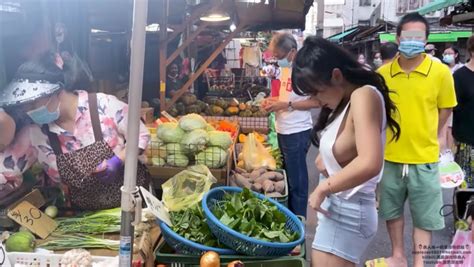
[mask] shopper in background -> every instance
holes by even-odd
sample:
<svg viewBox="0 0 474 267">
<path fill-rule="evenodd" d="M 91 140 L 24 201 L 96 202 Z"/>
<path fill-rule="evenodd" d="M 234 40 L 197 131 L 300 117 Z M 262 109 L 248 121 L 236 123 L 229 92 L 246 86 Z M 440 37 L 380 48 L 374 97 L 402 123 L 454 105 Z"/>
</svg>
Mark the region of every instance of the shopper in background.
<svg viewBox="0 0 474 267">
<path fill-rule="evenodd" d="M 57 65 L 54 54 L 47 53 L 38 60 L 26 62 L 20 66 L 12 82 L 5 87 L 0 97 L 0 107 L 9 107 L 13 110 L 26 113 L 34 123 L 23 127 L 19 132 L 12 143 L 0 153 L 0 196 L 4 196 L 9 192 L 15 191 L 22 184 L 22 174 L 38 161 L 49 178 L 47 184 L 62 187 L 71 208 L 93 210 L 116 207 L 120 206 L 120 188 L 123 184 L 123 165 L 126 152 L 125 145 L 127 136 L 128 106 L 113 96 L 99 93 L 90 95 L 85 91 L 73 91 L 64 90 L 64 73 Z M 137 173 L 137 184 L 145 186 L 149 183 L 149 175 L 146 167 L 143 163 L 144 157 L 139 158 Z M 143 122 L 140 126 L 139 147 L 142 153 L 146 148 L 151 137 Z"/>
<path fill-rule="evenodd" d="M 453 125 L 452 132 L 455 139 L 458 143 L 458 147 L 456 157 L 456 161 L 461 167 L 466 175 L 466 179 L 469 188 L 474 188 L 474 137 L 474 53 L 474 36 L 471 36 L 467 42 L 467 51 L 470 58 L 470 61 L 454 73 L 454 79 L 458 106 L 454 109 L 453 116 Z"/>
<path fill-rule="evenodd" d="M 397 56 L 398 52 L 398 45 L 395 43 L 391 42 L 387 42 L 387 43 L 382 44 L 380 48 L 380 53 L 382 61 L 382 66 L 388 63 L 389 63 Z"/>
<path fill-rule="evenodd" d="M 184 83 L 180 76 L 180 72 L 179 68 L 178 63 L 174 62 L 168 67 L 167 73 L 166 84 L 166 96 L 167 98 L 171 98 L 175 95 L 177 91 L 179 91 L 184 84 Z"/>
<path fill-rule="evenodd" d="M 427 44 L 425 47 L 425 53 L 431 57 L 434 61 L 441 62 L 441 60 L 440 59 L 436 57 L 436 53 L 437 49 L 436 49 L 435 45 L 431 44 Z"/>
<path fill-rule="evenodd" d="M 381 66 L 383 65 L 383 61 L 381 55 L 381 53 L 380 52 L 377 52 L 374 54 L 373 63 L 374 66 L 376 70 L 377 69 Z"/>
<path fill-rule="evenodd" d="M 291 76 L 291 66 L 297 52 L 297 43 L 293 35 L 286 33 L 278 33 L 273 36 L 269 47 L 280 66 L 280 88 L 278 96 L 269 98 L 262 103 L 262 107 L 270 112 L 275 112 L 276 116 L 276 130 L 278 134 L 278 142 L 283 156 L 285 169 L 287 173 L 289 185 L 289 209 L 298 215 L 306 216 L 308 193 L 308 175 L 306 161 L 306 157 L 310 144 L 310 133 L 313 126 L 312 118 L 310 110 L 319 107 L 319 101 L 312 97 L 296 95 L 293 90 Z"/>
<path fill-rule="evenodd" d="M 439 136 L 440 150 L 440 162 L 446 162 L 453 161 L 454 157 L 452 153 L 452 149 L 454 148 L 454 140 L 452 134 L 453 116 L 452 113 L 447 122 L 444 126 Z M 459 54 L 459 50 L 454 47 L 450 47 L 444 50 L 443 57 L 443 62 L 448 65 L 452 73 L 453 73 L 464 66 L 460 61 Z"/>
<path fill-rule="evenodd" d="M 362 54 L 358 54 L 357 59 L 358 62 L 367 69 L 369 70 L 373 68 L 368 64 L 367 63 L 365 55 L 361 53 Z"/>
<path fill-rule="evenodd" d="M 452 46 L 453 47 L 446 48 L 443 54 L 443 62 L 447 64 L 451 70 L 452 74 L 453 73 L 464 65 L 460 62 L 460 56 L 459 51 L 456 47 Z"/>
<path fill-rule="evenodd" d="M 392 256 L 386 259 L 382 258 L 367 262 L 368 266 L 376 266 L 386 264 L 390 266 L 408 266 L 404 246 L 404 211 L 405 203 L 408 197 L 414 228 L 413 233 L 413 247 L 414 261 L 413 266 L 417 267 L 424 266 L 424 257 L 428 252 L 425 248 L 431 244 L 432 231 L 444 229 L 444 219 L 440 213 L 443 201 L 438 168 L 439 152 L 438 135 L 449 117 L 453 107 L 457 105 L 453 79 L 449 69 L 444 64 L 434 61 L 431 57 L 424 54 L 426 41 L 429 35 L 429 25 L 426 19 L 417 13 L 411 13 L 404 16 L 397 27 L 397 38 L 400 54 L 392 63 L 383 66 L 378 70 L 384 78 L 388 87 L 393 93 L 389 95 L 399 110 L 395 120 L 400 124 L 401 134 L 397 142 L 388 143 L 385 152 L 385 161 L 383 177 L 380 186 L 380 200 L 379 215 L 386 221 L 392 247 Z M 391 139 L 390 133 L 387 138 Z"/>
<path fill-rule="evenodd" d="M 319 157 L 325 168 L 319 170 L 329 176 L 320 178 L 318 186 L 311 194 L 308 202 L 310 206 L 318 212 L 318 224 L 313 245 L 312 266 L 354 266 L 360 263 L 361 258 L 377 231 L 378 218 L 375 203 L 375 188 L 381 177 L 387 126 L 393 134 L 395 140 L 399 134 L 399 126 L 392 117 L 396 110 L 389 97 L 389 91 L 382 77 L 374 71 L 366 69 L 347 52 L 329 41 L 316 37 L 308 37 L 297 55 L 292 76 L 296 94 L 314 96 L 321 102 L 323 107 L 314 132 L 321 132 Z"/>
</svg>

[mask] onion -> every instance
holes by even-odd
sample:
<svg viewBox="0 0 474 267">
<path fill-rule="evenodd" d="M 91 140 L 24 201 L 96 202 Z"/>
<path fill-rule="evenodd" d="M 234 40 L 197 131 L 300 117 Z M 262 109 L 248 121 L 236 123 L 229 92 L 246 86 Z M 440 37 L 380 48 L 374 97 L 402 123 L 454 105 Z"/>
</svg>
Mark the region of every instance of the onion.
<svg viewBox="0 0 474 267">
<path fill-rule="evenodd" d="M 209 251 L 202 255 L 202 256 L 200 260 L 200 267 L 220 267 L 220 259 L 219 254 L 213 251 Z"/>
<path fill-rule="evenodd" d="M 55 218 L 57 216 L 58 212 L 58 208 L 56 206 L 50 205 L 52 206 L 48 206 L 45 210 L 45 214 L 52 218 Z"/>
</svg>

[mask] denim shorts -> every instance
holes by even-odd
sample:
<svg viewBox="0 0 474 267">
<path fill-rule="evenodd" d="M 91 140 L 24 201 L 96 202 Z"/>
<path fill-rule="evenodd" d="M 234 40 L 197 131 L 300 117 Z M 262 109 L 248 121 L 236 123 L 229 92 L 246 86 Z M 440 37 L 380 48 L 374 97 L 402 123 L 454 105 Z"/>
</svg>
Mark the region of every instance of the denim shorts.
<svg viewBox="0 0 474 267">
<path fill-rule="evenodd" d="M 358 192 L 350 198 L 348 200 L 332 195 L 323 202 L 321 207 L 330 213 L 330 218 L 318 212 L 318 223 L 314 240 L 312 244 L 312 249 L 329 253 L 359 265 L 362 256 L 374 237 L 377 231 L 378 217 L 376 209 L 375 192 L 369 194 Z"/>
</svg>

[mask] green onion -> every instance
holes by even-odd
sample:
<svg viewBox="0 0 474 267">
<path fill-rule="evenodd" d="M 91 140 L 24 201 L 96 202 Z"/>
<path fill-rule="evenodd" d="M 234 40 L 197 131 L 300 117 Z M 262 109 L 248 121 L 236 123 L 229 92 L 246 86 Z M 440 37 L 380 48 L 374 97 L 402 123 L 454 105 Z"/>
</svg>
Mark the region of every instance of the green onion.
<svg viewBox="0 0 474 267">
<path fill-rule="evenodd" d="M 113 233 L 120 232 L 121 216 L 121 208 L 115 208 L 113 209 L 103 210 L 95 212 L 86 213 L 80 217 L 60 218 L 56 220 L 58 223 L 58 227 L 55 232 L 63 234 L 74 233 L 94 234 Z"/>
<path fill-rule="evenodd" d="M 120 241 L 107 239 L 97 238 L 92 236 L 80 234 L 76 235 L 66 235 L 52 234 L 52 240 L 45 243 L 39 245 L 39 247 L 46 249 L 53 250 L 66 250 L 80 248 L 101 249 L 119 250 Z"/>
</svg>

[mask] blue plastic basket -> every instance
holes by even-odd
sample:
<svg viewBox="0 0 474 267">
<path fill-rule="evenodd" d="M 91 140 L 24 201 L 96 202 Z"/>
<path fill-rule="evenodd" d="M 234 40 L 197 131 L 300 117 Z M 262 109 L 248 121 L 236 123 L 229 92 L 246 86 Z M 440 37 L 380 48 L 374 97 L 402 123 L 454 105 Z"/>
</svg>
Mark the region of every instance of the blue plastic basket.
<svg viewBox="0 0 474 267">
<path fill-rule="evenodd" d="M 158 219 L 158 223 L 161 229 L 161 232 L 166 242 L 177 252 L 181 254 L 190 255 L 200 255 L 208 251 L 214 251 L 222 255 L 233 255 L 238 254 L 233 250 L 229 249 L 217 248 L 206 246 L 189 240 L 179 235 L 175 232 L 165 223 L 159 220 Z"/>
<path fill-rule="evenodd" d="M 285 207 L 274 200 L 266 197 L 263 195 L 253 192 L 259 199 L 266 199 L 275 205 L 285 215 L 287 220 L 285 227 L 291 231 L 299 233 L 299 239 L 295 241 L 286 243 L 262 241 L 254 238 L 249 237 L 234 230 L 223 224 L 219 220 L 211 211 L 218 201 L 222 200 L 225 193 L 239 193 L 243 190 L 238 187 L 216 187 L 204 195 L 202 202 L 202 207 L 207 220 L 208 225 L 211 231 L 221 243 L 233 249 L 242 254 L 254 256 L 282 256 L 287 255 L 298 245 L 303 243 L 305 235 L 303 223 L 290 211 Z"/>
</svg>

